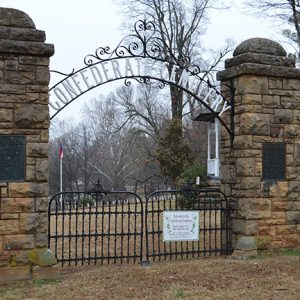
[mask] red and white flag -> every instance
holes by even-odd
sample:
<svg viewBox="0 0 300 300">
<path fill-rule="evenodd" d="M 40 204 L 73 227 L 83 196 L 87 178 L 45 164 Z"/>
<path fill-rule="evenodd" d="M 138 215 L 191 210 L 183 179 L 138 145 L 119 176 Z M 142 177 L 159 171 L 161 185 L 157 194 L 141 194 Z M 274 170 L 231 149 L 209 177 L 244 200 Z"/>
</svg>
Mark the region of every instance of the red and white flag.
<svg viewBox="0 0 300 300">
<path fill-rule="evenodd" d="M 63 151 L 62 144 L 60 144 L 59 151 L 59 158 L 62 159 L 63 159 Z"/>
</svg>

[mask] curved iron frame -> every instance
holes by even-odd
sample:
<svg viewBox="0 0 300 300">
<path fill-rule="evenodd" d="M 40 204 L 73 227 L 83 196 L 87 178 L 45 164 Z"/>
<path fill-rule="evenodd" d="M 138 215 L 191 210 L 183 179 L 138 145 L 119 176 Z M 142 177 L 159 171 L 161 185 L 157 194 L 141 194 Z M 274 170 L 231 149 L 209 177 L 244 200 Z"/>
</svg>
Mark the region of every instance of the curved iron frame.
<svg viewBox="0 0 300 300">
<path fill-rule="evenodd" d="M 155 25 L 152 21 L 138 20 L 134 26 L 134 34 L 131 34 L 122 39 L 118 46 L 111 52 L 109 47 L 100 47 L 96 49 L 94 54 L 87 55 L 84 59 L 84 67 L 76 71 L 73 69 L 69 75 L 58 71 L 53 70 L 49 71 L 55 73 L 66 76 L 50 88 L 50 92 L 60 84 L 72 76 L 84 70 L 96 65 L 114 60 L 130 58 L 138 58 L 151 59 L 155 61 L 166 62 L 190 73 L 190 76 L 196 76 L 200 83 L 205 82 L 209 88 L 214 90 L 216 94 L 221 96 L 223 101 L 227 103 L 230 108 L 231 121 L 229 127 L 212 108 L 194 93 L 186 88 L 178 84 L 159 77 L 138 75 L 118 77 L 98 84 L 89 88 L 73 98 L 50 117 L 51 121 L 60 111 L 82 95 L 101 85 L 123 79 L 126 86 L 130 86 L 132 78 L 139 83 L 149 84 L 153 81 L 158 81 L 161 89 L 168 85 L 171 85 L 183 91 L 194 98 L 214 115 L 224 127 L 230 135 L 232 141 L 234 136 L 234 125 L 233 121 L 234 111 L 233 99 L 234 91 L 230 88 L 232 96 L 230 101 L 226 100 L 224 96 L 210 82 L 199 75 L 201 71 L 199 66 L 191 63 L 190 58 L 186 56 L 178 60 L 166 42 L 156 35 L 157 31 Z M 123 42 L 129 40 L 128 46 L 124 46 Z"/>
<path fill-rule="evenodd" d="M 69 191 L 57 193 L 49 200 L 48 207 L 48 248 L 51 249 L 51 240 L 55 240 L 54 253 L 56 255 L 57 261 L 62 263 L 62 267 L 66 263 L 70 266 L 73 261 L 76 265 L 81 261 L 82 266 L 86 262 L 90 265 L 93 260 L 95 264 L 99 259 L 103 264 L 103 260 L 112 261 L 116 262 L 117 259 L 121 259 L 121 262 L 131 258 L 135 263 L 137 259 L 141 263 L 143 258 L 144 224 L 144 205 L 141 197 L 136 193 L 128 191 L 114 191 L 104 190 L 98 179 L 98 183 L 90 190 L 86 192 L 80 191 Z M 98 216 L 111 215 L 115 216 L 120 215 L 122 219 L 124 215 L 131 215 L 135 220 L 134 234 L 131 235 L 137 246 L 133 253 L 127 252 L 123 257 L 121 249 L 121 257 L 117 257 L 111 253 L 104 256 L 97 255 L 91 256 L 90 252 L 92 248 L 91 240 L 105 236 L 103 224 L 101 231 L 91 232 L 91 215 L 96 216 L 96 221 Z M 133 209 L 125 211 L 122 204 L 118 204 L 120 211 L 118 213 L 109 209 L 116 208 L 117 204 L 108 203 L 109 211 L 104 211 L 103 204 L 98 206 L 98 201 L 103 201 L 104 195 L 125 195 L 134 197 L 134 202 L 132 203 Z M 91 206 L 80 211 L 78 203 L 75 200 L 75 208 L 73 211 L 71 207 L 67 208 L 67 200 L 60 203 L 61 195 L 63 198 L 68 195 L 79 196 L 89 196 L 94 200 L 96 200 L 95 211 L 91 210 Z M 64 256 L 64 247 L 62 249 L 62 256 L 57 258 L 57 240 L 62 239 L 62 245 L 64 245 L 64 240 L 67 240 L 65 249 L 69 249 L 68 255 Z M 77 227 L 77 223 L 79 216 L 82 218 L 87 217 L 86 223 L 89 224 L 85 232 L 80 233 Z M 117 226 L 114 227 L 109 223 L 107 236 L 128 236 L 128 234 L 122 232 L 116 232 L 112 235 L 109 229 L 116 230 Z M 80 250 L 80 243 L 77 244 L 77 239 L 87 237 L 88 250 L 84 250 L 82 242 Z M 62 224 L 62 232 L 57 232 L 57 218 L 61 216 Z M 76 222 L 76 232 L 72 232 L 70 227 L 72 215 Z M 75 257 L 71 257 L 71 239 L 75 240 Z M 55 218 L 55 230 L 51 230 L 51 216 Z M 102 247 L 101 253 L 103 254 L 103 244 L 99 245 L 95 242 L 93 248 Z M 140 230 L 137 229 L 137 219 L 140 223 Z M 68 229 L 64 229 L 65 224 L 68 224 Z M 141 243 L 138 247 L 137 239 Z M 114 242 L 116 246 L 117 241 L 116 237 Z M 79 252 L 79 257 L 76 256 Z M 88 256 L 84 255 L 85 252 Z"/>
</svg>

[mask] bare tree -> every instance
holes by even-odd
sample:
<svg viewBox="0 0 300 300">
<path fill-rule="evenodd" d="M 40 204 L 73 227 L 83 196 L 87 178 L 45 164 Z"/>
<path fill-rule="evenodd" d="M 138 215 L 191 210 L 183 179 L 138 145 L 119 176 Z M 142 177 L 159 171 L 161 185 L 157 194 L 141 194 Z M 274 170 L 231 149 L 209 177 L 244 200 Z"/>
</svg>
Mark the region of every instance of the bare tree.
<svg viewBox="0 0 300 300">
<path fill-rule="evenodd" d="M 131 122 L 135 130 L 131 132 L 136 134 L 143 133 L 150 136 L 152 139 L 154 144 L 156 144 L 162 133 L 162 128 L 164 128 L 166 120 L 170 118 L 170 113 L 168 107 L 168 102 L 164 100 L 163 95 L 159 93 L 161 92 L 157 86 L 149 84 L 139 85 L 134 88 L 130 87 L 122 87 L 116 90 L 116 92 L 112 95 L 114 100 L 121 106 L 125 116 L 126 116 L 126 122 Z"/>
<path fill-rule="evenodd" d="M 209 0 L 195 0 L 191 1 L 173 0 L 119 0 L 127 9 L 127 13 L 130 17 L 137 16 L 145 16 L 155 23 L 158 30 L 159 37 L 162 42 L 162 47 L 165 57 L 174 58 L 179 65 L 185 68 L 192 62 L 190 59 L 192 53 L 195 53 L 195 48 L 200 46 L 200 36 L 203 32 L 206 26 L 206 11 L 208 6 Z M 176 87 L 170 85 L 171 109 L 173 119 L 175 118 L 181 121 L 183 113 L 183 91 Z M 182 71 L 177 73 L 177 80 L 179 80 Z M 171 63 L 169 66 L 169 72 L 171 75 L 172 68 Z"/>
<path fill-rule="evenodd" d="M 200 67 L 202 75 L 210 78 L 211 83 L 213 78 L 212 73 L 216 72 L 219 64 L 224 57 L 232 48 L 232 42 L 228 42 L 223 49 L 211 52 L 211 59 L 207 61 L 207 55 L 203 55 L 204 49 L 201 39 L 201 35 L 205 32 L 208 22 L 207 16 L 209 9 L 215 8 L 216 1 L 206 0 L 115 0 L 122 5 L 128 19 L 145 19 L 154 23 L 156 28 L 155 45 L 159 44 L 163 55 L 169 63 L 168 68 L 169 75 L 172 75 L 173 63 L 182 67 L 176 71 L 175 78 L 175 82 L 179 83 L 183 70 L 191 68 L 195 64 Z M 165 137 L 174 138 L 173 144 L 185 144 L 184 130 L 183 126 L 184 116 L 193 117 L 195 111 L 199 105 L 194 98 L 185 94 L 182 89 L 170 84 L 168 99 L 171 110 L 171 118 L 165 124 L 166 131 L 159 133 L 159 143 L 160 147 L 169 147 L 171 143 L 162 143 Z M 169 163 L 164 161 L 165 166 L 172 166 L 172 161 L 176 156 L 184 158 L 174 147 L 171 149 L 159 149 L 159 153 L 165 154 L 169 151 L 171 155 L 165 155 L 164 159 L 170 159 Z M 218 8 L 226 8 L 221 1 L 217 1 Z M 162 167 L 162 161 L 159 160 L 164 156 L 159 154 L 157 158 L 160 162 L 162 169 L 167 169 Z M 177 136 L 170 133 L 174 128 L 182 130 L 176 130 Z M 184 167 L 191 160 L 189 159 L 181 164 Z M 181 149 L 189 149 L 187 145 Z M 180 170 L 176 170 L 176 174 L 180 174 Z M 202 143 L 201 145 L 205 150 L 205 144 Z"/>
<path fill-rule="evenodd" d="M 59 192 L 59 162 L 58 153 L 59 145 L 62 144 L 64 149 L 63 170 L 63 190 L 88 190 L 100 177 L 102 185 L 107 188 L 122 189 L 129 185 L 138 187 L 142 184 L 157 184 L 158 180 L 152 178 L 162 178 L 155 158 L 155 147 L 162 124 L 160 117 L 165 110 L 150 101 L 145 95 L 152 92 L 147 91 L 136 93 L 137 97 L 133 97 L 133 90 L 124 87 L 106 97 L 101 96 L 97 99 L 92 100 L 90 104 L 85 106 L 83 117 L 84 121 L 77 124 L 65 121 L 56 124 L 55 132 L 60 134 L 51 139 L 50 166 L 51 195 Z M 146 90 L 150 89 L 146 86 Z"/>
<path fill-rule="evenodd" d="M 60 135 L 55 137 L 50 140 L 50 190 L 52 194 L 59 192 L 59 162 L 58 153 L 59 145 L 62 144 L 64 153 L 63 164 L 63 190 L 75 190 L 77 191 L 82 190 L 86 191 L 93 184 L 92 174 L 88 162 L 92 159 L 90 143 L 91 139 L 91 133 L 86 123 L 82 122 L 76 125 L 69 121 L 64 121 L 56 124 L 56 128 L 59 128 Z"/>
<path fill-rule="evenodd" d="M 125 118 L 120 109 L 117 102 L 112 97 L 111 93 L 107 98 L 101 97 L 92 101 L 90 105 L 86 105 L 84 112 L 85 118 L 89 120 L 90 124 L 89 126 L 93 132 L 93 142 L 91 147 L 93 154 L 93 160 L 88 162 L 94 173 L 99 175 L 106 184 L 106 185 L 116 189 L 124 189 L 129 177 L 134 173 L 136 168 L 135 163 L 135 158 L 130 156 L 130 146 L 128 134 L 131 128 L 131 124 L 124 122 Z"/>
<path fill-rule="evenodd" d="M 271 18 L 280 22 L 279 25 L 282 29 L 283 36 L 287 38 L 289 42 L 293 44 L 296 50 L 298 58 L 300 57 L 300 0 L 258 0 L 254 1 L 245 1 L 246 6 L 250 8 L 252 12 L 258 15 Z"/>
<path fill-rule="evenodd" d="M 159 177 L 159 165 L 157 161 L 157 147 L 166 133 L 166 128 L 171 127 L 168 123 L 170 119 L 175 120 L 181 130 L 178 131 L 179 135 L 175 137 L 174 145 L 183 138 L 183 117 L 189 110 L 193 112 L 196 106 L 194 99 L 185 96 L 181 89 L 170 85 L 168 93 L 163 94 L 153 85 L 141 85 L 136 89 L 125 87 L 104 98 L 95 101 L 85 109 L 85 121 L 86 127 L 76 131 L 78 145 L 82 145 L 82 150 L 73 145 L 75 149 L 72 153 L 77 157 L 77 163 L 85 186 L 92 177 L 99 175 L 111 186 L 121 188 L 131 180 L 143 182 L 154 176 Z M 172 63 L 178 64 L 184 69 L 195 63 L 202 66 L 206 74 L 215 70 L 226 51 L 218 53 L 211 62 L 204 61 L 201 56 L 202 48 L 200 36 L 204 33 L 207 22 L 207 10 L 210 6 L 211 0 L 116 0 L 128 10 L 128 15 L 143 19 L 143 15 L 156 24 L 158 37 L 162 42 L 164 56 L 169 60 L 169 75 L 172 71 Z M 179 81 L 182 70 L 176 74 L 176 80 Z"/>
</svg>

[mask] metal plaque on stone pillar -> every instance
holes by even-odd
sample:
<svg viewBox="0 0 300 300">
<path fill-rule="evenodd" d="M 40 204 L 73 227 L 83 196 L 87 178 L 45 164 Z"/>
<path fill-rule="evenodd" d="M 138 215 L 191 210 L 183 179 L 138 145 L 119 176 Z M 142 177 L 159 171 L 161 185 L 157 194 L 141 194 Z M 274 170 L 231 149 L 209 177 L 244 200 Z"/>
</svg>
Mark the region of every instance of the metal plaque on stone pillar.
<svg viewBox="0 0 300 300">
<path fill-rule="evenodd" d="M 263 167 L 262 165 L 263 173 L 263 180 L 272 181 L 274 181 L 285 180 L 286 170 L 286 155 L 285 144 L 283 143 L 265 143 L 267 144 L 263 144 Z"/>
<path fill-rule="evenodd" d="M 24 181 L 25 177 L 25 168 L 26 144 L 26 140 L 25 136 L 7 135 L 0 135 L 0 181 Z"/>
</svg>

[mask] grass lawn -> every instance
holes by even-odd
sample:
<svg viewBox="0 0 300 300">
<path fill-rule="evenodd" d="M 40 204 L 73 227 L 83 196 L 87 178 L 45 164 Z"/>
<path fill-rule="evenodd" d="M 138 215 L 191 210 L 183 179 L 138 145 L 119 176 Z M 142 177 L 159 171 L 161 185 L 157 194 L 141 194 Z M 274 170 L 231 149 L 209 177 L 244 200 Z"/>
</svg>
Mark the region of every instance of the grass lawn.
<svg viewBox="0 0 300 300">
<path fill-rule="evenodd" d="M 300 299 L 300 260 L 299 251 L 279 251 L 275 253 L 261 255 L 258 259 L 244 260 L 235 260 L 227 258 L 194 259 L 151 263 L 150 268 L 132 264 L 63 268 L 63 274 L 57 278 L 22 281 L 4 284 L 0 284 L 0 299 L 127 299 Z"/>
</svg>

